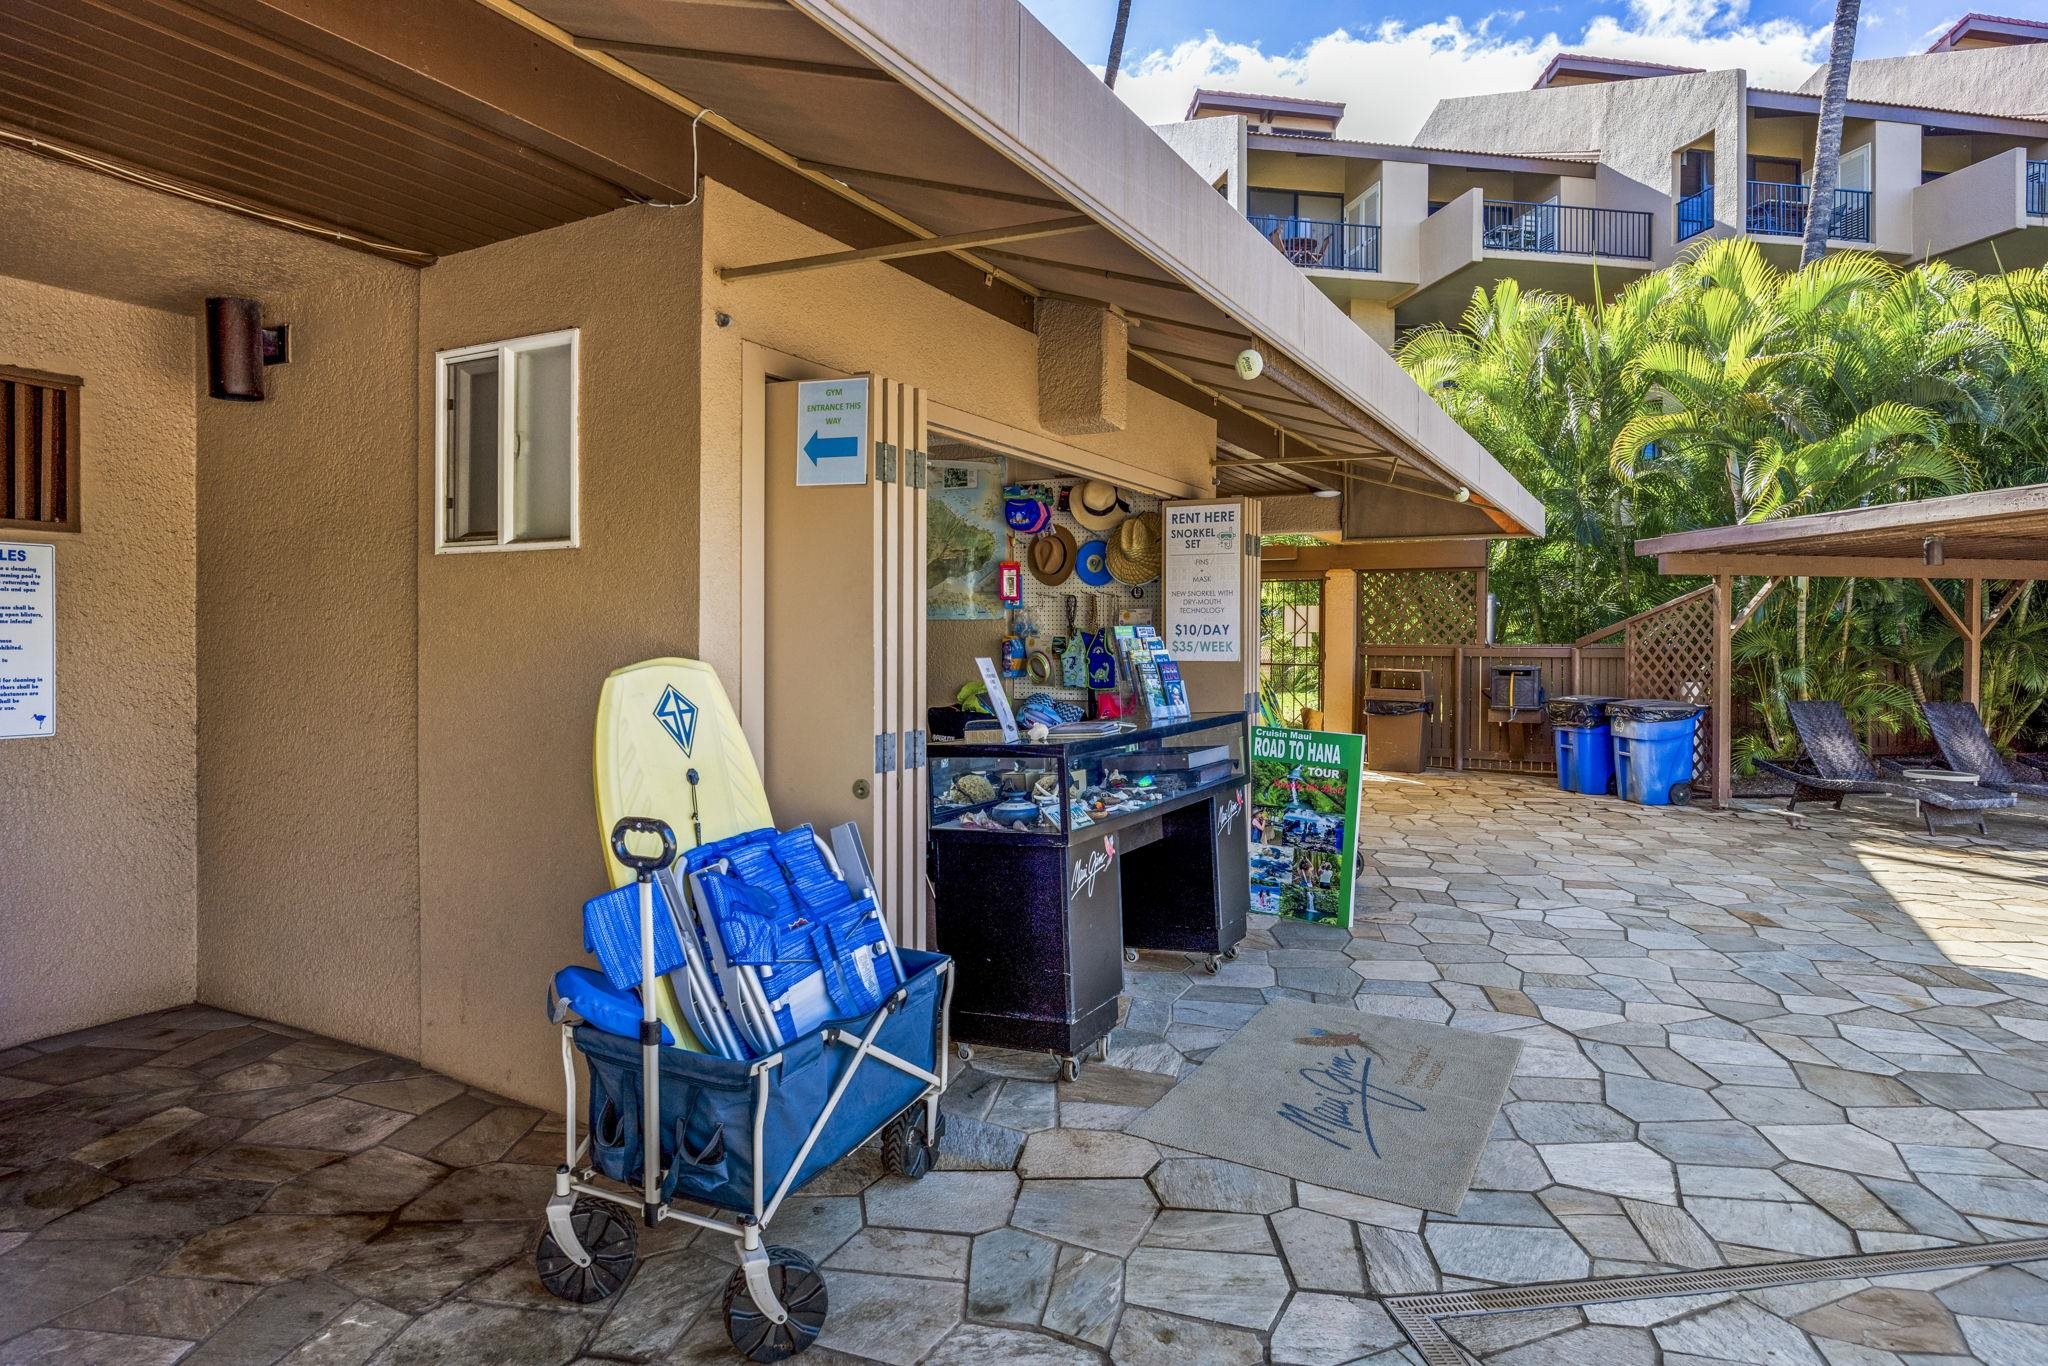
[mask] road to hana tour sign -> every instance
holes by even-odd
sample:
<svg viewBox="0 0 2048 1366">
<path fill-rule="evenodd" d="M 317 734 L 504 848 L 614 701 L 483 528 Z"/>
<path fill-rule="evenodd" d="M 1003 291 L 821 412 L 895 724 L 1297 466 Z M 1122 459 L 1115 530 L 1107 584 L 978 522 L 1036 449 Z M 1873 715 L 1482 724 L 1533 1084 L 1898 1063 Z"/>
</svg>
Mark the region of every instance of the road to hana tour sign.
<svg viewBox="0 0 2048 1366">
<path fill-rule="evenodd" d="M 1252 733 L 1251 897 L 1253 910 L 1349 927 L 1353 913 L 1357 829 L 1365 743 L 1358 734 L 1254 726 Z"/>
</svg>

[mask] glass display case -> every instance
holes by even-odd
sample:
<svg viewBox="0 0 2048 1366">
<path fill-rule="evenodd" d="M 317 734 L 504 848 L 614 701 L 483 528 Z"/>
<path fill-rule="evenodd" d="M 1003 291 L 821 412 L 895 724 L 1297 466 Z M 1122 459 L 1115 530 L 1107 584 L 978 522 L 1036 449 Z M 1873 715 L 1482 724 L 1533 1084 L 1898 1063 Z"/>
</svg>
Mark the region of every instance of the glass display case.
<svg viewBox="0 0 2048 1366">
<path fill-rule="evenodd" d="M 927 854 L 937 947 L 954 958 L 957 970 L 951 1017 L 956 1041 L 1051 1051 L 1063 1059 L 1064 1076 L 1076 1078 L 1084 1051 L 1104 1048 L 1118 1017 L 1124 963 L 1141 948 L 1200 953 L 1213 973 L 1244 937 L 1249 904 L 1246 717 L 1232 712 L 1105 734 L 1053 736 L 1042 742 L 934 741 L 928 753 L 932 826 Z"/>
<path fill-rule="evenodd" d="M 1201 716 L 1156 727 L 1102 734 L 1052 735 L 1042 742 L 986 740 L 932 741 L 928 757 L 931 830 L 980 832 L 1060 841 L 1082 831 L 1144 815 L 1177 799 L 1241 781 L 1245 775 L 1245 716 L 1234 712 Z"/>
</svg>

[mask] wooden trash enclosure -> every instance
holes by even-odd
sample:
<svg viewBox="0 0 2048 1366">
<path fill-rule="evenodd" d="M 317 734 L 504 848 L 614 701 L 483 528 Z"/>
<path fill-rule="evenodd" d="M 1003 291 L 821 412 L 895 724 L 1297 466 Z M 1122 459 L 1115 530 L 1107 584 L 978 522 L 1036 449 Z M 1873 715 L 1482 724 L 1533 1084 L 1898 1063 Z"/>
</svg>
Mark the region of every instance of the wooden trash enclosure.
<svg viewBox="0 0 2048 1366">
<path fill-rule="evenodd" d="M 1697 589 L 1569 644 L 1499 645 L 1486 643 L 1486 573 L 1479 565 L 1404 568 L 1358 565 L 1341 588 L 1357 598 L 1355 653 L 1339 654 L 1347 624 L 1332 617 L 1332 580 L 1348 570 L 1304 553 L 1295 568 L 1266 563 L 1266 577 L 1293 579 L 1290 596 L 1299 603 L 1300 579 L 1321 578 L 1325 608 L 1320 614 L 1326 725 L 1365 729 L 1361 695 L 1375 668 L 1421 669 L 1431 673 L 1436 697 L 1425 728 L 1425 758 L 1431 767 L 1540 773 L 1556 772 L 1548 722 L 1527 726 L 1519 737 L 1488 719 L 1486 684 L 1496 666 L 1535 666 L 1547 698 L 1574 694 L 1660 698 L 1709 703 L 1713 665 L 1713 588 Z M 1696 750 L 1696 783 L 1704 793 L 1711 782 L 1711 725 L 1703 713 Z M 1332 683 L 1340 684 L 1347 696 L 1333 696 Z"/>
</svg>

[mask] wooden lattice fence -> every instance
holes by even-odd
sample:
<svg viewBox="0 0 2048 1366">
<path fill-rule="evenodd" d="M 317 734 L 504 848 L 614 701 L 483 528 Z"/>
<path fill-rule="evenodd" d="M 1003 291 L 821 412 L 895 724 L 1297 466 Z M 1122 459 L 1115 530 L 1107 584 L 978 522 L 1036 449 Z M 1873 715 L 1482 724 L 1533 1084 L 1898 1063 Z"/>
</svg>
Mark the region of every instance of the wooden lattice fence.
<svg viewBox="0 0 2048 1366">
<path fill-rule="evenodd" d="M 1713 773 L 1712 716 L 1711 711 L 1716 613 L 1719 607 L 1715 588 L 1710 585 L 1692 591 L 1582 638 L 1576 645 L 1583 650 L 1620 633 L 1625 664 L 1623 683 L 1626 696 L 1691 702 L 1703 706 L 1695 733 L 1695 788 L 1711 792 Z"/>
<path fill-rule="evenodd" d="M 1364 571 L 1359 574 L 1360 644 L 1367 647 L 1391 645 L 1462 645 L 1477 642 L 1481 638 L 1483 581 L 1477 570 L 1401 570 L 1397 571 Z"/>
<path fill-rule="evenodd" d="M 1426 752 L 1431 766 L 1539 772 L 1556 771 L 1548 723 L 1514 729 L 1488 721 L 1484 691 L 1494 664 L 1536 664 L 1547 695 L 1588 694 L 1710 703 L 1714 642 L 1714 599 L 1712 587 L 1694 591 L 1567 645 L 1496 646 L 1484 644 L 1484 577 L 1477 571 L 1403 571 L 1360 573 L 1360 683 L 1368 685 L 1374 668 L 1420 668 L 1431 672 L 1438 698 L 1426 725 Z M 1712 780 L 1711 716 L 1703 711 L 1695 736 L 1695 785 L 1709 791 Z"/>
</svg>

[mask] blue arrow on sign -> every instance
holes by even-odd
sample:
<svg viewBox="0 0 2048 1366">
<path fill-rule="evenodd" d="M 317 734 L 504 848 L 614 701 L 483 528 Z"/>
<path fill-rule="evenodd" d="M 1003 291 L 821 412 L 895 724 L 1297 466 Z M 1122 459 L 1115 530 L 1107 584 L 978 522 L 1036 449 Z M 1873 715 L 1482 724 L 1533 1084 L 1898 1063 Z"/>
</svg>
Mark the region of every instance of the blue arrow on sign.
<svg viewBox="0 0 2048 1366">
<path fill-rule="evenodd" d="M 814 466 L 822 459 L 858 457 L 860 448 L 860 438 L 856 436 L 825 438 L 814 430 L 805 443 L 804 452 Z"/>
</svg>

